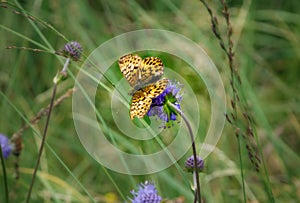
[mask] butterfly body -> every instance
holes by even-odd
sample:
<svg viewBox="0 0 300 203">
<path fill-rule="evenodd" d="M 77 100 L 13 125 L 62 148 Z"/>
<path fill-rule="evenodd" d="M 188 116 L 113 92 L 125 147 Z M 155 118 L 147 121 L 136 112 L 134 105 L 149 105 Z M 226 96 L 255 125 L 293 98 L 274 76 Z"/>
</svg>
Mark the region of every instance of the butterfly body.
<svg viewBox="0 0 300 203">
<path fill-rule="evenodd" d="M 130 110 L 130 118 L 133 119 L 136 117 L 141 118 L 149 111 L 152 101 L 152 99 L 160 95 L 165 89 L 169 81 L 165 78 L 160 79 L 164 71 L 164 67 L 162 62 L 159 58 L 155 57 L 148 57 L 144 59 L 137 55 L 127 54 L 129 55 L 122 56 L 119 60 L 119 66 L 122 73 L 130 85 L 133 89 Z"/>
</svg>

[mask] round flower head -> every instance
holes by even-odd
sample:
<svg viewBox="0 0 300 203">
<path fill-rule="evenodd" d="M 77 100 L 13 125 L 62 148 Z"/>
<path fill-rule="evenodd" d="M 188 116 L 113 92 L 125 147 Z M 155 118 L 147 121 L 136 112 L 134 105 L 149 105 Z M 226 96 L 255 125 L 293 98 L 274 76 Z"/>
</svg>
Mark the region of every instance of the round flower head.
<svg viewBox="0 0 300 203">
<path fill-rule="evenodd" d="M 4 135 L 2 134 L 0 134 L 0 143 L 2 151 L 3 157 L 6 159 L 11 153 L 13 147 L 12 146 L 10 143 L 9 139 Z"/>
<path fill-rule="evenodd" d="M 79 60 L 80 57 L 82 52 L 82 48 L 80 44 L 78 42 L 72 41 L 68 43 L 64 46 L 63 51 L 65 54 L 69 56 L 75 61 Z"/>
<path fill-rule="evenodd" d="M 186 160 L 185 165 L 186 168 L 188 172 L 193 172 L 195 168 L 194 167 L 194 157 L 193 155 L 191 156 Z M 204 161 L 201 157 L 197 156 L 197 167 L 199 172 L 204 170 Z"/>
<path fill-rule="evenodd" d="M 136 193 L 134 190 L 130 192 L 134 197 L 134 199 L 131 199 L 131 203 L 159 203 L 163 200 L 162 199 L 157 193 L 157 191 L 154 184 L 147 181 L 144 182 L 146 183 L 142 183 L 138 186 L 138 190 Z"/>
<path fill-rule="evenodd" d="M 171 126 L 169 125 L 173 123 L 171 122 L 177 120 L 178 114 L 177 116 L 177 112 L 168 106 L 168 102 L 170 102 L 180 109 L 181 108 L 180 103 L 182 99 L 182 95 L 180 93 L 182 86 L 183 85 L 178 82 L 170 81 L 167 86 L 163 93 L 161 94 L 157 97 L 152 99 L 152 103 L 149 110 L 147 114 L 149 116 L 155 116 L 155 115 L 164 122 L 166 123 L 166 126 Z"/>
</svg>

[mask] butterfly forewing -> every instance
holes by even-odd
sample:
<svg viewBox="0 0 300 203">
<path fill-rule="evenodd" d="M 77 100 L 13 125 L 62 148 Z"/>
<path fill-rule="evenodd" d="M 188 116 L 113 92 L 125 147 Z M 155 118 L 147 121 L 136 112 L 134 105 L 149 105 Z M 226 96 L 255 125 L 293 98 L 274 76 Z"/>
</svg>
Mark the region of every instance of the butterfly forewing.
<svg viewBox="0 0 300 203">
<path fill-rule="evenodd" d="M 129 55 L 122 56 L 119 60 L 119 66 L 121 71 L 123 75 L 132 87 L 135 87 L 139 82 L 139 75 L 140 70 L 139 70 L 141 65 L 142 59 L 140 56 L 136 55 L 128 54 Z"/>
<path fill-rule="evenodd" d="M 148 57 L 144 59 L 143 59 L 141 63 L 140 69 L 140 73 L 139 84 L 141 85 L 145 85 L 156 81 L 159 79 L 160 79 L 164 72 L 164 67 L 162 62 L 159 58 L 155 57 Z"/>
<path fill-rule="evenodd" d="M 130 112 L 130 118 L 134 120 L 134 117 L 143 118 L 149 110 L 150 107 L 152 103 L 152 98 L 155 98 L 161 94 L 162 94 L 166 87 L 169 81 L 165 78 L 162 79 L 141 89 L 137 91 L 133 94 L 131 103 Z"/>
</svg>

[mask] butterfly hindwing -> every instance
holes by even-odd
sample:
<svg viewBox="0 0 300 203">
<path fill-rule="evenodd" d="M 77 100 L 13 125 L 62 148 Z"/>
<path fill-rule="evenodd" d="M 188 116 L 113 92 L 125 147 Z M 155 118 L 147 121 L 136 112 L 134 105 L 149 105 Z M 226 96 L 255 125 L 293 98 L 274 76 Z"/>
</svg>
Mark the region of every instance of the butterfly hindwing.
<svg viewBox="0 0 300 203">
<path fill-rule="evenodd" d="M 130 109 L 130 118 L 133 119 L 136 117 L 141 118 L 145 117 L 144 116 L 148 111 L 151 105 L 152 101 L 152 99 L 151 98 L 146 96 L 144 92 L 142 90 L 138 90 L 133 94 Z"/>
<path fill-rule="evenodd" d="M 130 112 L 130 118 L 133 119 L 134 117 L 143 118 L 149 110 L 152 103 L 152 98 L 155 98 L 161 94 L 162 94 L 166 87 L 169 81 L 165 78 L 162 79 L 141 89 L 137 91 L 133 94 L 131 103 Z"/>
<path fill-rule="evenodd" d="M 167 80 L 169 79 L 163 78 L 162 79 L 157 81 L 157 82 L 151 84 L 141 89 L 147 96 L 148 97 L 152 99 L 153 98 L 155 98 L 161 94 L 165 89 L 169 81 Z"/>
</svg>

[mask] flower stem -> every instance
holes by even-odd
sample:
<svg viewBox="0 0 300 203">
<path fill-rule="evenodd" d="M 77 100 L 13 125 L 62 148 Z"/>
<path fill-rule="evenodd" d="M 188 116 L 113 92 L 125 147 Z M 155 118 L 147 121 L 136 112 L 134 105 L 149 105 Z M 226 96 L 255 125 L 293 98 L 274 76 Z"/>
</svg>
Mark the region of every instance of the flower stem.
<svg viewBox="0 0 300 203">
<path fill-rule="evenodd" d="M 5 203 L 6 203 L 10 202 L 8 200 L 8 188 L 7 179 L 7 175 L 6 171 L 5 164 L 4 156 L 3 156 L 1 144 L 0 145 L 0 157 L 2 164 L 1 163 L 2 167 L 3 177 L 4 189 Z"/>
<path fill-rule="evenodd" d="M 54 84 L 52 94 L 51 101 L 50 101 L 48 113 L 44 130 L 43 132 L 41 144 L 39 150 L 38 156 L 34 170 L 29 189 L 26 200 L 26 203 L 28 203 L 29 202 L 32 191 L 36 176 L 39 165 L 43 150 L 45 142 L 50 119 L 52 110 L 54 105 L 54 102 L 56 94 L 57 86 L 58 84 L 61 80 L 63 76 L 67 76 L 66 75 L 67 68 L 70 62 L 70 58 L 67 58 L 67 59 L 63 67 L 62 71 L 55 76 L 53 80 Z"/>
<path fill-rule="evenodd" d="M 194 135 L 192 129 L 192 128 L 189 121 L 183 112 L 175 105 L 169 101 L 168 102 L 167 104 L 173 109 L 182 117 L 185 122 L 189 132 L 192 143 L 192 148 L 194 159 L 194 170 L 195 178 L 194 178 L 196 183 L 194 183 L 195 190 L 195 194 L 194 203 L 198 202 L 197 201 L 197 199 L 199 203 L 201 203 L 201 195 L 200 188 L 199 173 L 197 165 L 198 165 L 197 160 L 198 160 L 197 157 L 196 146 L 194 140 Z"/>
<path fill-rule="evenodd" d="M 54 100 L 56 93 L 57 85 L 58 84 L 54 83 L 52 95 L 51 101 L 50 102 L 49 111 L 46 122 L 42 137 L 41 145 L 40 146 L 38 156 L 34 170 L 33 175 L 31 181 L 30 187 L 27 195 L 26 202 L 27 203 L 29 202 L 32 190 L 35 180 L 35 179 L 39 165 L 43 150 L 46 138 L 47 131 L 49 124 L 51 114 L 53 105 L 54 104 Z"/>
<path fill-rule="evenodd" d="M 70 62 L 70 58 L 67 58 L 62 70 L 61 69 L 61 73 L 63 73 L 63 74 L 67 72 L 67 69 Z"/>
</svg>

